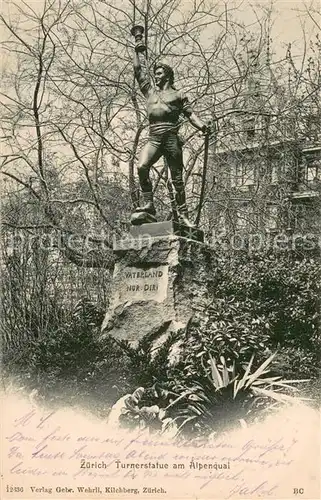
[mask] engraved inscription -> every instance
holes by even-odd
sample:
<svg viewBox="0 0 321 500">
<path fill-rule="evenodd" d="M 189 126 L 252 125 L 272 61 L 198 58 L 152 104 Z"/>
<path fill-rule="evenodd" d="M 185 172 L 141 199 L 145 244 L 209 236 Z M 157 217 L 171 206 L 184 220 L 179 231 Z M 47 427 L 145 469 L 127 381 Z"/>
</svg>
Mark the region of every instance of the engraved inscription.
<svg viewBox="0 0 321 500">
<path fill-rule="evenodd" d="M 133 267 L 127 267 L 121 271 L 118 277 L 119 286 L 118 289 L 118 302 L 141 300 L 154 300 L 160 302 L 164 300 L 167 294 L 168 272 L 168 266 L 164 265 L 147 269 L 140 269 Z"/>
<path fill-rule="evenodd" d="M 153 278 L 162 277 L 163 275 L 163 271 L 159 270 L 151 270 L 147 271 L 127 271 L 125 274 L 127 279 L 130 278 L 130 279 L 135 278 Z"/>
</svg>

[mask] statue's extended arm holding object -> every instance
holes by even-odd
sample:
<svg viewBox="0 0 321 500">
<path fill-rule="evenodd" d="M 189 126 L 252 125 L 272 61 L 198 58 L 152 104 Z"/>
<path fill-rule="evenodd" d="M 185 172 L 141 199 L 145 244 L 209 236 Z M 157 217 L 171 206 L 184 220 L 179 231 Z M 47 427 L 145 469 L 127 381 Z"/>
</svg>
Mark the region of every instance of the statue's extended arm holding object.
<svg viewBox="0 0 321 500">
<path fill-rule="evenodd" d="M 146 48 L 142 41 L 137 41 L 135 45 L 135 49 L 134 53 L 133 60 L 134 71 L 135 77 L 143 94 L 146 95 L 151 85 L 149 72 L 147 67 L 146 52 Z"/>
</svg>

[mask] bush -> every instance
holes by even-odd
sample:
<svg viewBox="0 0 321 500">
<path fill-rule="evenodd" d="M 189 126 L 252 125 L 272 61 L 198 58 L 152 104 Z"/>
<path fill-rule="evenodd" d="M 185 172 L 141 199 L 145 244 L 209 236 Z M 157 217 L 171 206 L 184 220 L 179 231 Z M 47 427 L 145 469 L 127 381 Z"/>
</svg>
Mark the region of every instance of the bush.
<svg viewBox="0 0 321 500">
<path fill-rule="evenodd" d="M 320 259 L 309 257 L 299 259 L 285 253 L 263 253 L 250 256 L 239 252 L 231 256 L 223 255 L 219 257 L 219 271 L 216 275 L 216 286 L 213 292 L 213 300 L 210 308 L 208 326 L 193 337 L 193 348 L 200 351 L 205 344 L 213 356 L 223 355 L 228 359 L 237 359 L 240 364 L 248 362 L 252 352 L 257 352 L 257 359 L 266 357 L 277 349 L 280 353 L 277 369 L 281 370 L 282 359 L 285 363 L 282 373 L 287 377 L 303 378 L 318 377 L 316 367 L 320 358 L 320 288 L 321 266 Z M 198 338 L 198 345 L 194 338 Z"/>
<path fill-rule="evenodd" d="M 278 355 L 273 364 L 273 370 L 283 376 L 286 376 L 290 378 L 308 379 L 318 379 L 321 371 L 319 360 L 319 356 L 317 351 L 313 352 L 298 347 L 283 347 L 278 350 Z"/>
<path fill-rule="evenodd" d="M 208 320 L 206 326 L 195 325 L 189 329 L 180 348 L 180 361 L 174 366 L 168 366 L 169 351 L 175 340 L 183 340 L 172 335 L 154 358 L 150 355 L 148 342 L 144 339 L 135 350 L 126 342 L 118 342 L 112 338 L 106 339 L 103 346 L 96 341 L 104 313 L 87 300 L 80 301 L 72 314 L 55 315 L 55 320 L 42 335 L 17 346 L 13 342 L 3 355 L 3 365 L 7 374 L 15 377 L 17 383 L 29 390 L 37 389 L 39 396 L 56 403 L 79 404 L 82 400 L 85 405 L 96 406 L 96 412 L 105 413 L 118 398 L 140 386 L 147 388 L 143 397 L 145 405 L 159 404 L 159 394 L 154 387 L 161 386 L 166 391 L 176 391 L 191 384 L 203 372 L 202 359 L 204 355 L 217 359 L 223 356 L 227 364 L 234 364 L 240 374 L 255 353 L 253 369 L 277 350 L 278 354 L 271 366 L 273 374 L 289 379 L 312 378 L 313 393 L 317 393 L 318 364 L 320 351 L 319 320 L 319 287 L 320 263 L 313 259 L 292 260 L 287 256 L 269 254 L 253 255 L 251 259 L 239 252 L 232 256 L 220 255 L 218 266 L 208 280 L 216 285 L 212 289 L 212 300 L 208 310 Z"/>
<path fill-rule="evenodd" d="M 150 431 L 163 433 L 169 428 L 177 436 L 182 435 L 188 438 L 206 438 L 214 432 L 223 432 L 258 420 L 278 407 L 282 404 L 294 403 L 299 400 L 296 396 L 297 390 L 292 381 L 285 380 L 280 377 L 269 376 L 271 364 L 276 354 L 270 356 L 254 370 L 253 365 L 254 355 L 249 362 L 241 371 L 236 369 L 235 363 L 227 364 L 225 359 L 222 355 L 217 363 L 208 352 L 201 355 L 200 370 L 194 374 L 189 383 L 167 380 L 167 386 L 171 386 L 171 390 L 154 386 L 154 402 L 148 401 L 147 405 L 139 406 L 147 402 L 145 387 L 139 387 L 133 394 L 121 399 L 114 409 L 113 417 L 117 420 L 119 425 L 129 428 L 144 428 L 148 427 Z"/>
<path fill-rule="evenodd" d="M 321 266 L 319 259 L 311 258 L 293 259 L 290 255 L 273 253 L 252 255 L 251 259 L 240 252 L 228 260 L 224 258 L 218 265 L 222 268 L 216 292 L 216 298 L 232 297 L 237 301 L 241 302 L 246 310 L 250 310 L 253 317 L 262 318 L 267 324 L 271 343 L 275 348 L 279 345 L 314 350 L 319 337 L 320 311 L 320 288 Z"/>
<path fill-rule="evenodd" d="M 207 325 L 200 328 L 192 328 L 189 336 L 185 345 L 185 356 L 193 357 L 199 357 L 202 352 L 208 352 L 214 357 L 223 355 L 228 362 L 236 361 L 241 366 L 249 361 L 253 353 L 256 353 L 258 358 L 270 354 L 268 349 L 270 334 L 269 325 L 265 316 L 253 313 L 253 306 L 252 301 L 237 301 L 235 297 L 231 296 L 229 297 L 215 299 L 209 309 L 209 319 Z"/>
<path fill-rule="evenodd" d="M 137 386 L 137 369 L 134 356 L 129 356 L 126 346 L 118 343 L 112 338 L 107 339 L 102 347 L 97 340 L 102 318 L 104 312 L 98 310 L 87 300 L 81 300 L 73 312 L 73 319 L 38 339 L 33 339 L 18 348 L 12 347 L 4 352 L 3 359 L 3 367 L 6 375 L 14 380 L 16 384 L 28 391 L 37 390 L 37 396 L 52 404 L 83 404 L 105 414 L 118 397 L 126 391 L 130 391 Z"/>
</svg>

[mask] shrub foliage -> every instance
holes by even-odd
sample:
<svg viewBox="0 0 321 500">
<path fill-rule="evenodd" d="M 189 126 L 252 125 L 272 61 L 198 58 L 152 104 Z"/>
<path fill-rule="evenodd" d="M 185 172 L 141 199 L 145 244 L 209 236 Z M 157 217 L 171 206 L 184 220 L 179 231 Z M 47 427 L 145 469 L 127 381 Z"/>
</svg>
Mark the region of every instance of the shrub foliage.
<svg viewBox="0 0 321 500">
<path fill-rule="evenodd" d="M 281 376 L 286 379 L 312 378 L 311 387 L 315 387 L 319 375 L 318 370 L 320 349 L 319 320 L 320 262 L 313 258 L 294 259 L 286 255 L 252 255 L 251 259 L 246 255 L 239 253 L 233 256 L 220 256 L 218 267 L 208 281 L 214 283 L 207 327 L 191 327 L 181 347 L 179 361 L 173 366 L 167 363 L 170 347 L 176 339 L 172 337 L 159 351 L 156 357 L 151 357 L 148 342 L 142 342 L 137 349 L 131 348 L 128 343 L 109 338 L 102 347 L 97 339 L 104 312 L 87 299 L 80 300 L 66 321 L 63 313 L 55 315 L 55 320 L 41 336 L 27 338 L 23 344 L 8 343 L 3 354 L 3 365 L 6 376 L 14 377 L 15 383 L 27 390 L 37 390 L 38 397 L 54 403 L 86 404 L 99 413 L 106 414 L 118 398 L 140 386 L 146 387 L 144 404 L 160 404 L 161 392 L 154 389 L 161 385 L 167 395 L 171 393 L 178 395 L 187 388 L 192 386 L 204 371 L 202 364 L 204 357 L 216 360 L 224 359 L 228 366 L 234 365 L 237 372 L 243 373 L 254 354 L 253 371 L 276 350 L 277 354 L 270 366 L 272 376 Z"/>
</svg>

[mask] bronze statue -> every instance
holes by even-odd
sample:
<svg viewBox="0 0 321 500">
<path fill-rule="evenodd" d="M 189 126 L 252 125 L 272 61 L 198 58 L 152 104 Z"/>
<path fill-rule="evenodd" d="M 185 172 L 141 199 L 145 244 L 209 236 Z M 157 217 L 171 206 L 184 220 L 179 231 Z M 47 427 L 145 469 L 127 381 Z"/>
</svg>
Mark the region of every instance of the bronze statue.
<svg viewBox="0 0 321 500">
<path fill-rule="evenodd" d="M 180 115 L 187 117 L 192 125 L 205 134 L 209 133 L 209 127 L 198 118 L 193 111 L 189 102 L 183 91 L 178 91 L 174 86 L 174 73 L 172 68 L 166 64 L 158 63 L 153 66 L 155 87 L 152 83 L 147 69 L 146 48 L 142 40 L 143 26 L 133 26 L 132 33 L 135 37 L 135 45 L 134 66 L 135 76 L 141 91 L 147 100 L 147 111 L 149 123 L 149 139 L 142 152 L 139 163 L 138 170 L 140 185 L 143 195 L 143 205 L 137 208 L 132 217 L 132 224 L 145 222 L 144 217 L 139 218 L 139 212 L 147 215 L 146 222 L 154 221 L 156 212 L 153 201 L 152 185 L 149 174 L 151 168 L 163 154 L 167 162 L 175 190 L 175 198 L 179 222 L 191 228 L 192 225 L 188 218 L 188 214 L 183 179 L 183 163 L 182 144 L 178 132 Z"/>
</svg>

